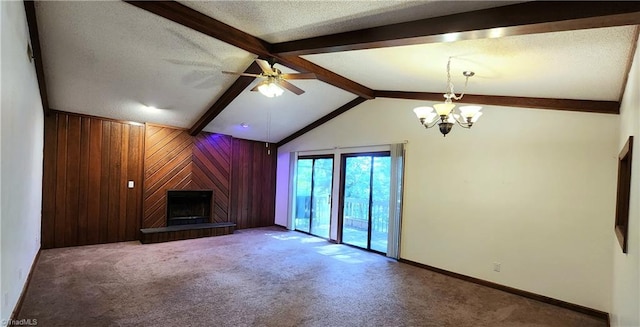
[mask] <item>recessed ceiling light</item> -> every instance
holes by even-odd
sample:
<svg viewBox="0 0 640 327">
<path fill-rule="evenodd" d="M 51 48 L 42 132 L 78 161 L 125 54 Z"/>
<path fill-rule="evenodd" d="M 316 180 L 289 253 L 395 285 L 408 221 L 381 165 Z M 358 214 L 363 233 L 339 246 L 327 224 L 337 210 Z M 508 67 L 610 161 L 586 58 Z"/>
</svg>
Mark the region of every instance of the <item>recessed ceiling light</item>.
<svg viewBox="0 0 640 327">
<path fill-rule="evenodd" d="M 243 122 L 239 125 L 244 128 L 248 128 L 249 126 L 250 125 L 244 122 Z"/>
</svg>

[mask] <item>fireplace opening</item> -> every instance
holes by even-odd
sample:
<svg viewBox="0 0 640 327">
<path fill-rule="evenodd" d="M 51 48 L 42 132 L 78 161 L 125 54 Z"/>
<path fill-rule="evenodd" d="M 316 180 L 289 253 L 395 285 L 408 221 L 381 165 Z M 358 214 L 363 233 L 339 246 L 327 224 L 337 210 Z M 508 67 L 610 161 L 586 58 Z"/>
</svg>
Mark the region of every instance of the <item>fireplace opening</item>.
<svg viewBox="0 0 640 327">
<path fill-rule="evenodd" d="M 213 190 L 169 190 L 167 193 L 167 226 L 208 223 L 211 221 L 211 217 L 213 194 Z"/>
</svg>

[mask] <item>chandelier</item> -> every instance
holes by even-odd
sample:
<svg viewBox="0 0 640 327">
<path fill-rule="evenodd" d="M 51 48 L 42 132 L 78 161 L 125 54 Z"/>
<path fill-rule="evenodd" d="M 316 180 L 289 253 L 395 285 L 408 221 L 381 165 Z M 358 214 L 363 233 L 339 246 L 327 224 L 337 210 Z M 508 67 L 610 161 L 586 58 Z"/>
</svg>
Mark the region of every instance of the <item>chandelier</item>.
<svg viewBox="0 0 640 327">
<path fill-rule="evenodd" d="M 455 105 L 452 100 L 462 100 L 470 77 L 474 76 L 475 73 L 471 71 L 464 71 L 465 81 L 463 92 L 459 96 L 455 94 L 453 83 L 451 82 L 450 67 L 451 58 L 450 56 L 447 65 L 447 89 L 444 95 L 445 101 L 442 103 L 436 103 L 433 107 L 424 106 L 413 109 L 420 122 L 425 128 L 429 128 L 433 127 L 437 124 L 441 133 L 445 136 L 449 133 L 455 124 L 468 129 L 477 121 L 482 114 L 480 106 L 461 106 L 459 109 L 459 114 L 453 112 Z"/>
</svg>

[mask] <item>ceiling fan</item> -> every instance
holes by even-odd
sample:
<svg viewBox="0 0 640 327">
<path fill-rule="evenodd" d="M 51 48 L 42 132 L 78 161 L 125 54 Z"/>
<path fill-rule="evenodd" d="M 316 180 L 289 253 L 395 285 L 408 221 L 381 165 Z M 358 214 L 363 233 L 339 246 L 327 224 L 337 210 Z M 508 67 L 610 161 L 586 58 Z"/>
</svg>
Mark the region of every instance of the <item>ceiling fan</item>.
<svg viewBox="0 0 640 327">
<path fill-rule="evenodd" d="M 316 75 L 313 73 L 301 73 L 287 74 L 283 73 L 278 69 L 273 67 L 275 63 L 274 59 L 269 60 L 255 59 L 255 61 L 263 72 L 259 74 L 241 73 L 224 71 L 221 73 L 260 78 L 265 79 L 259 83 L 250 91 L 258 91 L 268 97 L 280 96 L 284 92 L 282 88 L 286 89 L 298 95 L 302 95 L 305 91 L 288 82 L 287 80 L 304 79 L 315 79 Z"/>
</svg>

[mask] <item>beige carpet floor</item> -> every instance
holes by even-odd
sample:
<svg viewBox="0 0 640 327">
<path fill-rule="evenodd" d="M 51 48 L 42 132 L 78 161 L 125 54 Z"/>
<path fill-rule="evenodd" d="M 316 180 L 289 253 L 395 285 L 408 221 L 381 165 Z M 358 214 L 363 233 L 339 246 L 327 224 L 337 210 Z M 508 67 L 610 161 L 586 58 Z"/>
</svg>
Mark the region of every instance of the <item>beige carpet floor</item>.
<svg viewBox="0 0 640 327">
<path fill-rule="evenodd" d="M 38 326 L 606 326 L 605 322 L 586 315 L 453 278 L 385 258 L 380 255 L 341 245 L 337 245 L 308 235 L 276 228 L 261 228 L 238 231 L 232 235 L 147 245 L 131 242 L 46 250 L 42 250 L 18 319 L 38 319 Z"/>
</svg>

